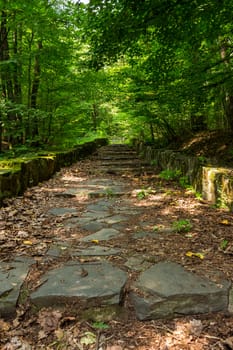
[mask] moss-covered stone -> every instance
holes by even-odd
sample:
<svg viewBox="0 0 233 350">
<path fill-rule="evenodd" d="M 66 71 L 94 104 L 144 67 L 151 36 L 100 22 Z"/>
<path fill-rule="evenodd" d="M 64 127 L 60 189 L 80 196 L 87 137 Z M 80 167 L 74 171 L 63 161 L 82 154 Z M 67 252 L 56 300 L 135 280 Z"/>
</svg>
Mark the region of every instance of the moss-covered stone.
<svg viewBox="0 0 233 350">
<path fill-rule="evenodd" d="M 203 166 L 203 160 L 198 157 L 193 157 L 176 151 L 165 149 L 155 149 L 151 146 L 144 146 L 142 143 L 136 146 L 138 151 L 142 156 L 143 158 L 153 162 L 162 170 L 168 169 L 171 170 L 179 170 L 183 176 L 187 176 L 187 178 L 196 191 L 201 192 L 204 199 L 208 200 L 211 203 L 223 207 L 223 206 L 233 210 L 233 169 L 218 167 L 215 165 Z M 205 164 L 211 163 L 210 160 L 206 159 Z"/>
<path fill-rule="evenodd" d="M 107 305 L 109 306 L 95 307 L 89 308 L 82 311 L 81 312 L 81 319 L 90 321 L 95 322 L 108 322 L 112 320 L 122 320 L 127 318 L 127 310 L 122 307 L 118 305 Z"/>
<path fill-rule="evenodd" d="M 24 158 L 6 161 L 6 160 L 0 163 L 0 204 L 4 198 L 10 197 L 22 194 L 28 187 L 34 186 L 41 182 L 50 178 L 57 171 L 62 167 L 71 165 L 73 163 L 93 153 L 99 147 L 107 144 L 107 139 L 97 139 L 97 140 L 78 146 L 70 150 L 59 152 L 55 152 L 29 158 Z"/>
</svg>

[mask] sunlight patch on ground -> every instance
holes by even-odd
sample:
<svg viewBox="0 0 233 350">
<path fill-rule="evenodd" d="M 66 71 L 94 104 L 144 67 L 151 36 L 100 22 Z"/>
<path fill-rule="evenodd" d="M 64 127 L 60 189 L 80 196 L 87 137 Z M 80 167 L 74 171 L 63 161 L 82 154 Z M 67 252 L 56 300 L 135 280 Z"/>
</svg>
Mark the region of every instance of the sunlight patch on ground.
<svg viewBox="0 0 233 350">
<path fill-rule="evenodd" d="M 82 182 L 87 180 L 87 178 L 85 177 L 78 177 L 69 175 L 65 175 L 63 176 L 62 176 L 61 180 L 63 181 L 78 182 Z"/>
</svg>

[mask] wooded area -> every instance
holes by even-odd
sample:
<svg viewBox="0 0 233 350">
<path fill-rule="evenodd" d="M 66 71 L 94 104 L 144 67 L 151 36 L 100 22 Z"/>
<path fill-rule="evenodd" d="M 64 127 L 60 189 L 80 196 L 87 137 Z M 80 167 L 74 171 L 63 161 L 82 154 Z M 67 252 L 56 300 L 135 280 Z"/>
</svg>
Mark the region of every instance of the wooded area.
<svg viewBox="0 0 233 350">
<path fill-rule="evenodd" d="M 69 147 L 79 142 L 83 137 L 102 136 L 118 138 L 125 141 L 135 138 L 150 142 L 155 142 L 159 145 L 168 143 L 181 135 L 203 130 L 221 130 L 225 132 L 233 132 L 233 81 L 232 68 L 233 44 L 232 1 L 196 0 L 148 0 L 138 1 L 116 0 L 91 0 L 87 5 L 79 1 L 51 0 L 0 0 L 0 113 L 1 117 L 0 134 L 0 145 L 7 148 L 14 146 L 24 150 L 31 146 L 41 147 L 50 146 Z"/>
</svg>

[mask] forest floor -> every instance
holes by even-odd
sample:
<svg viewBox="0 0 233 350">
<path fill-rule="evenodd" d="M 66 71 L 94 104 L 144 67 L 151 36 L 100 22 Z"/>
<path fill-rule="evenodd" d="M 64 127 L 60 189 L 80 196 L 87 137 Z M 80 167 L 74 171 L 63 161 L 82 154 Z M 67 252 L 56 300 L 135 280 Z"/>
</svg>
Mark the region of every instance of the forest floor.
<svg viewBox="0 0 233 350">
<path fill-rule="evenodd" d="M 130 303 L 126 304 L 127 313 L 121 318 L 111 319 L 95 325 L 91 322 L 83 320 L 68 308 L 62 311 L 46 309 L 34 313 L 27 303 L 17 308 L 17 316 L 9 320 L 0 319 L 0 350 L 35 349 L 128 350 L 132 349 L 145 350 L 197 350 L 204 349 L 221 350 L 233 349 L 233 315 L 227 312 L 221 313 L 188 316 L 169 320 L 138 321 Z M 189 220 L 191 226 L 188 232 L 175 232 L 158 241 L 151 237 L 140 239 L 134 246 L 135 252 L 150 256 L 155 256 L 157 261 L 169 260 L 182 264 L 185 268 L 202 276 L 213 279 L 217 274 L 233 282 L 233 266 L 232 262 L 233 248 L 233 215 L 225 209 L 216 208 L 195 195 L 192 191 L 182 188 L 175 182 L 167 182 L 156 174 L 137 177 L 125 177 L 120 179 L 132 190 L 151 189 L 146 197 L 132 196 L 130 200 L 133 207 L 139 207 L 142 211 L 141 217 L 134 217 L 128 224 L 127 230 L 128 234 L 136 232 L 141 222 L 145 222 L 146 230 L 154 231 L 158 228 L 171 228 L 175 220 Z M 87 205 L 87 198 L 59 198 L 55 194 L 64 189 L 64 180 L 75 176 L 79 180 L 99 177 L 93 170 L 97 164 L 95 160 L 87 159 L 62 170 L 48 181 L 27 190 L 23 196 L 6 200 L 0 214 L 0 240 L 1 246 L 0 259 L 6 262 L 17 255 L 30 256 L 37 259 L 38 264 L 28 277 L 27 285 L 32 287 L 41 272 L 38 267 L 43 259 L 44 253 L 55 240 L 74 241 L 74 232 L 66 228 L 62 223 L 63 217 L 51 219 L 45 214 L 54 207 L 71 207 L 76 207 L 81 213 Z M 115 248 L 121 248 L 127 252 L 128 239 L 113 240 L 109 244 Z M 120 268 L 125 269 L 123 256 L 119 256 L 114 261 Z M 51 261 L 43 266 L 43 272 L 51 267 Z M 80 231 L 77 236 L 81 237 L 87 233 Z M 110 174 L 103 177 L 114 178 Z M 185 255 L 191 251 L 193 256 Z"/>
<path fill-rule="evenodd" d="M 178 140 L 174 143 L 169 146 L 172 148 L 184 152 L 188 154 L 193 155 L 200 157 L 210 158 L 219 165 L 224 165 L 232 167 L 233 161 L 233 137 L 232 133 L 224 133 L 217 131 L 208 132 L 204 131 L 205 132 L 200 132 L 186 138 Z"/>
</svg>

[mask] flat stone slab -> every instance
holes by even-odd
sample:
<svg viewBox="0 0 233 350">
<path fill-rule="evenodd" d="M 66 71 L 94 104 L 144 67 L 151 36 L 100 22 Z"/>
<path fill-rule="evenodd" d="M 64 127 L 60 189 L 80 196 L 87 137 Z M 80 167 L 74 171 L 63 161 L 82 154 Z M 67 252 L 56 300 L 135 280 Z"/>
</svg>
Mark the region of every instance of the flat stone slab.
<svg viewBox="0 0 233 350">
<path fill-rule="evenodd" d="M 109 228 L 103 228 L 95 233 L 87 236 L 80 239 L 80 241 L 86 241 L 84 242 L 95 240 L 101 240 L 99 241 L 105 240 L 109 240 L 113 238 L 114 238 L 119 235 L 119 231 L 115 229 Z"/>
<path fill-rule="evenodd" d="M 62 242 L 60 243 L 51 245 L 51 247 L 47 250 L 46 255 L 52 257 L 59 257 L 64 256 L 71 255 L 71 252 L 72 248 L 68 245 L 62 243 Z"/>
<path fill-rule="evenodd" d="M 88 231 L 95 232 L 103 228 L 104 225 L 97 221 L 93 221 L 89 222 L 83 225 L 80 225 L 81 228 Z"/>
<path fill-rule="evenodd" d="M 110 305 L 116 305 L 120 303 L 122 291 L 127 279 L 127 274 L 123 271 L 107 262 L 78 264 L 79 263 L 69 262 L 63 266 L 50 271 L 43 276 L 42 280 L 42 284 L 36 291 L 32 293 L 30 297 L 33 304 L 39 307 L 61 306 L 70 303 L 78 303 L 78 306 L 83 306 L 87 307 Z"/>
<path fill-rule="evenodd" d="M 77 214 L 77 209 L 75 208 L 67 208 L 63 207 L 65 208 L 53 208 L 48 211 L 48 213 L 49 213 L 56 216 L 61 216 L 67 214 Z"/>
<path fill-rule="evenodd" d="M 176 317 L 180 315 L 184 315 L 215 312 L 227 310 L 228 306 L 228 296 L 231 283 L 224 280 L 221 284 L 217 284 L 207 279 L 198 276 L 186 270 L 179 264 L 172 262 L 161 262 L 154 265 L 140 275 L 138 279 L 133 285 L 133 292 L 131 292 L 130 297 L 135 309 L 138 319 L 145 320 L 172 317 Z"/>
<path fill-rule="evenodd" d="M 128 220 L 128 218 L 122 215 L 112 215 L 114 216 L 107 217 L 103 219 L 101 219 L 101 222 L 105 223 L 110 225 L 120 223 Z"/>
<path fill-rule="evenodd" d="M 92 211 L 88 211 L 84 213 L 83 212 L 82 218 L 83 218 L 91 220 L 102 219 L 111 215 L 108 211 L 95 211 L 97 212 Z"/>
<path fill-rule="evenodd" d="M 116 255 L 120 253 L 120 249 L 115 249 L 113 248 L 96 245 L 80 250 L 76 250 L 74 256 L 107 256 Z"/>
<path fill-rule="evenodd" d="M 151 265 L 152 264 L 147 261 L 145 261 L 145 258 L 140 256 L 132 256 L 126 261 L 124 265 L 128 268 L 134 271 L 143 271 L 147 269 L 147 268 L 151 266 Z"/>
<path fill-rule="evenodd" d="M 8 263 L 2 262 L 0 264 L 0 317 L 10 317 L 15 313 L 16 307 L 17 302 L 20 294 L 20 290 L 25 279 L 29 271 L 30 265 L 34 262 L 32 259 L 19 257 L 13 261 Z"/>
<path fill-rule="evenodd" d="M 110 189 L 102 189 L 104 190 L 100 190 L 89 192 L 88 194 L 89 198 L 94 198 L 113 197 L 119 197 L 123 196 L 128 193 L 127 192 L 114 190 Z"/>
<path fill-rule="evenodd" d="M 109 210 L 109 209 L 112 205 L 113 203 L 111 201 L 107 201 L 108 200 L 104 201 L 99 201 L 96 203 L 88 205 L 87 208 L 88 211 L 92 211 L 96 212 L 100 211 L 101 212 Z"/>
<path fill-rule="evenodd" d="M 120 249 L 116 249 L 108 247 L 97 245 L 95 245 L 81 249 L 75 248 L 71 246 L 65 245 L 61 243 L 59 244 L 55 244 L 50 247 L 46 253 L 46 255 L 51 257 L 56 258 L 64 256 L 109 256 L 118 254 L 121 252 Z"/>
</svg>

